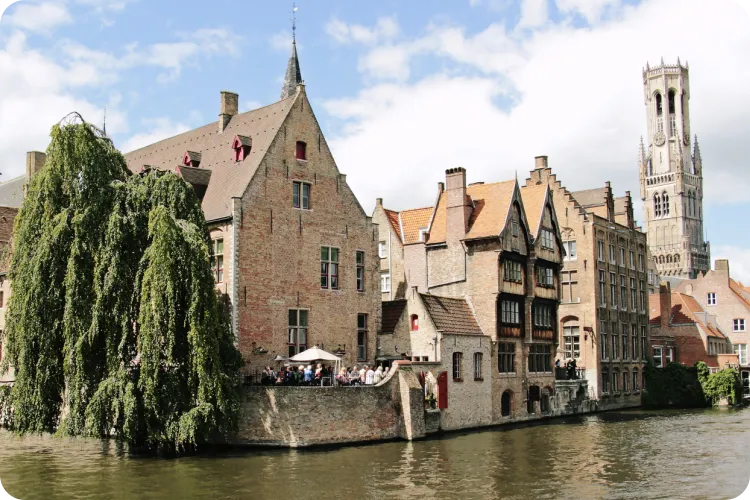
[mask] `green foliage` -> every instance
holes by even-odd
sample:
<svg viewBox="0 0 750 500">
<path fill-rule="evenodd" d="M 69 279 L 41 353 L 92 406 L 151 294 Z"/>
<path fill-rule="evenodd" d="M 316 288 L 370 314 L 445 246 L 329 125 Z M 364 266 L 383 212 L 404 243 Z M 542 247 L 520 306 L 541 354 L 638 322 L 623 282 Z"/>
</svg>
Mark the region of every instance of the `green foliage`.
<svg viewBox="0 0 750 500">
<path fill-rule="evenodd" d="M 709 368 L 704 362 L 700 361 L 695 363 L 695 366 L 705 397 L 709 404 L 716 406 L 723 399 L 727 399 L 728 403 L 732 405 L 741 401 L 742 391 L 740 376 L 738 371 L 734 368 L 725 368 L 715 373 L 711 373 Z"/>
<path fill-rule="evenodd" d="M 53 127 L 45 168 L 32 178 L 14 226 L 14 244 L 10 274 L 13 288 L 6 316 L 7 355 L 3 364 L 16 366 L 16 382 L 6 400 L 13 408 L 12 428 L 20 432 L 56 431 L 64 435 L 115 436 L 131 443 L 171 449 L 195 445 L 233 432 L 239 408 L 238 372 L 242 359 L 235 348 L 226 312 L 215 291 L 209 263 L 208 237 L 200 204 L 191 187 L 174 174 L 154 171 L 131 176 L 121 154 L 91 126 L 84 123 Z"/>
<path fill-rule="evenodd" d="M 702 407 L 706 405 L 701 385 L 698 380 L 696 368 L 687 367 L 679 363 L 671 363 L 662 368 L 656 368 L 650 359 L 645 369 L 646 385 L 642 399 L 644 406 L 654 408 L 661 408 L 671 406 L 675 406 L 683 408 Z"/>
</svg>

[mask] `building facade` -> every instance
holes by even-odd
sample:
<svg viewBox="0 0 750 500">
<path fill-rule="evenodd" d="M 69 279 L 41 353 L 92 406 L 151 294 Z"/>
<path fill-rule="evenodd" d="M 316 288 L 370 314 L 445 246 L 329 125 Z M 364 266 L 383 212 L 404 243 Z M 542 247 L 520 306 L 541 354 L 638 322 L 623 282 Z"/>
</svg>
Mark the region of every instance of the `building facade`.
<svg viewBox="0 0 750 500">
<path fill-rule="evenodd" d="M 750 341 L 750 289 L 730 277 L 729 260 L 717 259 L 714 265 L 714 269 L 693 279 L 681 281 L 674 291 L 693 297 L 703 310 L 715 317 L 717 326 L 730 340 L 733 352 L 738 355 L 738 361 L 745 397 L 750 397 L 750 360 L 748 356 L 748 348 Z"/>
<path fill-rule="evenodd" d="M 5 323 L 5 314 L 8 301 L 11 292 L 8 274 L 12 252 L 12 234 L 14 221 L 18 212 L 17 208 L 5 206 L 0 206 L 0 366 L 5 355 L 5 345 L 4 341 Z M 0 367 L 0 385 L 11 383 L 15 378 L 12 365 L 7 371 L 3 371 Z"/>
<path fill-rule="evenodd" d="M 703 196 L 703 175 L 701 155 L 696 135 L 692 145 L 689 108 L 690 90 L 688 65 L 682 66 L 678 60 L 676 65 L 661 64 L 652 68 L 648 64 L 643 72 L 643 87 L 647 121 L 647 148 L 641 138 L 639 154 L 640 186 L 643 203 L 645 231 L 647 232 L 649 245 L 660 275 L 693 278 L 699 273 L 707 272 L 710 267 L 710 244 L 704 240 L 702 200 Z"/>
<path fill-rule="evenodd" d="M 561 290 L 558 358 L 564 360 L 575 359 L 578 367 L 584 368 L 591 399 L 598 400 L 599 408 L 614 408 L 640 405 L 640 392 L 643 385 L 643 369 L 650 350 L 648 320 L 648 252 L 645 234 L 634 225 L 632 201 L 629 193 L 615 199 L 608 181 L 605 187 L 575 192 L 568 191 L 552 172 L 546 156 L 540 156 L 526 181 L 526 189 L 536 186 L 549 187 L 560 227 L 564 256 L 560 280 Z"/>
</svg>

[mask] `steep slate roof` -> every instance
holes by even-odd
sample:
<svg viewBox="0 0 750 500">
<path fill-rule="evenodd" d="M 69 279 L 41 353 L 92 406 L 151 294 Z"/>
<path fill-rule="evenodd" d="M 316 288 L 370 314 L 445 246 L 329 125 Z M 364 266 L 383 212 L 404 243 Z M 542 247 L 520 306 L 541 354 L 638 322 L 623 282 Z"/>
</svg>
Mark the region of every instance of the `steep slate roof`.
<svg viewBox="0 0 750 500">
<path fill-rule="evenodd" d="M 717 328 L 700 319 L 695 313 L 704 313 L 704 311 L 695 299 L 691 296 L 677 292 L 671 292 L 671 299 L 672 307 L 670 313 L 670 323 L 674 325 L 687 324 L 698 324 L 708 336 L 722 338 L 726 338 L 724 334 Z M 660 325 L 661 306 L 659 293 L 649 295 L 650 318 L 649 323 L 656 326 Z"/>
<path fill-rule="evenodd" d="M 294 103 L 297 97 L 292 97 L 261 108 L 233 116 L 223 132 L 219 133 L 218 122 L 213 122 L 201 127 L 128 153 L 125 158 L 131 171 L 138 172 L 144 164 L 162 170 L 175 170 L 176 166 L 181 164 L 186 150 L 200 152 L 202 159 L 199 169 L 211 169 L 211 179 L 203 199 L 202 206 L 207 221 L 219 219 L 232 216 L 231 197 L 240 197 L 249 183 Z M 252 138 L 252 148 L 245 160 L 237 164 L 234 160 L 234 152 L 231 147 L 233 139 L 238 135 Z"/>
<path fill-rule="evenodd" d="M 484 184 L 475 184 L 467 187 L 467 196 L 472 200 L 474 207 L 469 220 L 469 229 L 464 238 L 468 239 L 499 236 L 505 226 L 516 181 L 512 181 Z M 442 192 L 437 203 L 429 237 L 428 243 L 443 243 L 446 239 L 446 221 L 447 217 L 446 198 L 446 193 Z"/>
<path fill-rule="evenodd" d="M 382 301 L 382 316 L 380 333 L 393 333 L 407 305 L 407 300 L 403 299 L 398 300 L 388 301 Z"/>
<path fill-rule="evenodd" d="M 598 188 L 573 192 L 571 194 L 574 199 L 584 208 L 596 206 L 601 206 L 606 204 L 607 192 L 606 186 L 601 188 Z"/>
<path fill-rule="evenodd" d="M 387 218 L 391 226 L 398 236 L 399 240 L 402 240 L 402 236 L 399 221 L 399 212 L 394 211 L 386 209 L 384 209 Z"/>
<path fill-rule="evenodd" d="M 426 294 L 420 294 L 427 311 L 435 325 L 437 330 L 447 334 L 466 335 L 484 335 L 477 322 L 470 308 L 464 299 L 440 297 Z"/>
<path fill-rule="evenodd" d="M 542 185 L 524 186 L 520 190 L 527 221 L 528 221 L 530 233 L 535 239 L 537 236 L 543 213 L 545 199 L 548 188 L 548 184 L 540 184 Z"/>
<path fill-rule="evenodd" d="M 0 205 L 9 207 L 20 208 L 23 198 L 23 186 L 26 181 L 26 174 L 20 176 L 1 183 L 0 184 Z"/>
<path fill-rule="evenodd" d="M 296 48 L 296 39 L 293 38 L 292 49 L 284 81 L 280 98 L 285 99 L 295 95 L 297 85 L 302 83 L 301 71 Z"/>
<path fill-rule="evenodd" d="M 427 207 L 425 208 L 421 208 L 405 210 L 400 213 L 400 220 L 403 231 L 403 236 L 402 238 L 405 244 L 414 243 L 419 242 L 419 229 L 428 227 L 433 210 L 433 207 Z"/>
</svg>

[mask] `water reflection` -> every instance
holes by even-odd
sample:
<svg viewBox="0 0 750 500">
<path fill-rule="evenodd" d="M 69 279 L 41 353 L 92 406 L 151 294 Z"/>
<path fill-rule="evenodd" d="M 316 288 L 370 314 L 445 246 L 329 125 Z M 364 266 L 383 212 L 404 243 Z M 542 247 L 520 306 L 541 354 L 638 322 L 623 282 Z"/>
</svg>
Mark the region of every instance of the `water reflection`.
<svg viewBox="0 0 750 500">
<path fill-rule="evenodd" d="M 664 412 L 637 411 L 600 414 L 527 427 L 458 434 L 411 443 L 397 442 L 329 450 L 280 450 L 224 453 L 169 460 L 130 456 L 114 442 L 33 437 L 21 439 L 0 431 L 0 477 L 8 493 L 24 500 L 36 498 L 277 498 L 287 500 L 322 497 L 358 500 L 372 498 L 696 498 L 733 498 L 746 488 L 750 475 L 750 411 L 691 410 Z"/>
</svg>

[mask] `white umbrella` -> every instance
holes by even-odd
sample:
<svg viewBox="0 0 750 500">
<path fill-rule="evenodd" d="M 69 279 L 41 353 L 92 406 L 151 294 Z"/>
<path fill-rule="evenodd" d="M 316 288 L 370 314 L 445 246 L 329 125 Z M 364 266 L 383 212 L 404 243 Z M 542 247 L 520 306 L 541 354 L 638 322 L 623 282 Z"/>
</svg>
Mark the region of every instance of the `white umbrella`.
<svg viewBox="0 0 750 500">
<path fill-rule="evenodd" d="M 341 358 L 333 354 L 318 348 L 317 345 L 290 358 L 289 361 L 300 362 L 309 362 L 322 360 L 329 361 L 341 361 Z"/>
</svg>

